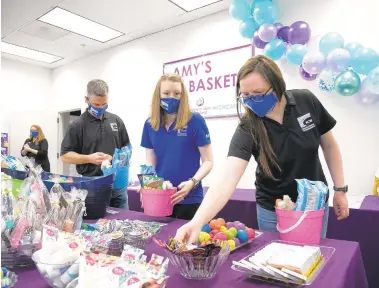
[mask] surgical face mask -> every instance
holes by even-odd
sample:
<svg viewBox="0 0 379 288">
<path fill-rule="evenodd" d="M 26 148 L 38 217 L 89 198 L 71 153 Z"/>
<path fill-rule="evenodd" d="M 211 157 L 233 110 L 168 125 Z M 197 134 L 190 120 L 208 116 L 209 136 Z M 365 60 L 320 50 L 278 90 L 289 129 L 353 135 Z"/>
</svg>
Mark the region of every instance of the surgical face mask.
<svg viewBox="0 0 379 288">
<path fill-rule="evenodd" d="M 173 114 L 178 112 L 180 103 L 180 100 L 176 98 L 161 98 L 161 102 L 160 105 L 163 110 L 168 114 Z"/>
<path fill-rule="evenodd" d="M 94 116 L 98 118 L 100 118 L 104 114 L 108 107 L 108 105 L 107 105 L 104 107 L 101 108 L 93 107 L 89 102 L 88 107 L 88 111 Z"/>
<path fill-rule="evenodd" d="M 250 95 L 246 97 L 243 97 L 243 104 L 258 116 L 261 117 L 267 116 L 266 115 L 273 110 L 275 106 L 279 99 L 275 96 L 274 92 L 271 92 L 267 94 L 257 95 Z"/>
<path fill-rule="evenodd" d="M 31 138 L 32 136 L 33 138 L 38 136 L 38 131 L 32 131 L 34 130 L 30 131 Z"/>
</svg>

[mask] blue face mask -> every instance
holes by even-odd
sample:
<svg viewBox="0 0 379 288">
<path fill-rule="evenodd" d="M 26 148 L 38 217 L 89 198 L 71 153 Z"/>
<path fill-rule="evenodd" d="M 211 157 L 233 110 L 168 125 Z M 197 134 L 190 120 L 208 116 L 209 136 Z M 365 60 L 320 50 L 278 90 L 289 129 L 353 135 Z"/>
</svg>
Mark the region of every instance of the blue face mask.
<svg viewBox="0 0 379 288">
<path fill-rule="evenodd" d="M 106 105 L 106 106 L 102 108 L 98 108 L 94 107 L 90 104 L 88 104 L 88 111 L 94 116 L 98 118 L 100 118 L 104 114 L 108 107 L 108 105 Z"/>
<path fill-rule="evenodd" d="M 31 138 L 32 136 L 33 138 L 38 136 L 38 131 L 30 131 Z"/>
<path fill-rule="evenodd" d="M 278 99 L 272 91 L 271 93 L 260 95 L 251 95 L 245 98 L 243 98 L 243 102 L 246 106 L 247 107 L 259 117 L 263 117 L 273 110 L 275 106 L 278 101 Z"/>
<path fill-rule="evenodd" d="M 178 112 L 180 103 L 180 100 L 179 100 L 175 98 L 161 98 L 161 103 L 160 105 L 163 110 L 168 114 L 173 114 Z"/>
</svg>

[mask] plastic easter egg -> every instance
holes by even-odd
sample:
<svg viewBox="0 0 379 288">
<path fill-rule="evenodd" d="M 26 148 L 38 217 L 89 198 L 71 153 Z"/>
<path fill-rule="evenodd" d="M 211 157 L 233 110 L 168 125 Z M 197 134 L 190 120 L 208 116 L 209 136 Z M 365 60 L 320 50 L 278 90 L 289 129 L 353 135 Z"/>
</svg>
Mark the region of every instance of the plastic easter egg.
<svg viewBox="0 0 379 288">
<path fill-rule="evenodd" d="M 216 220 L 214 219 L 215 220 L 211 220 L 209 224 L 212 230 L 215 230 L 215 225 L 216 227 L 215 223 L 216 225 Z"/>
<path fill-rule="evenodd" d="M 215 224 L 216 222 L 215 227 L 216 229 L 220 229 L 222 226 L 226 226 L 226 223 L 224 219 L 222 218 L 218 218 L 217 220 L 216 218 Z"/>
<path fill-rule="evenodd" d="M 213 230 L 209 233 L 212 239 L 213 239 L 216 234 L 220 232 L 217 230 Z"/>
<path fill-rule="evenodd" d="M 237 235 L 237 229 L 234 227 L 233 227 L 228 230 L 233 236 L 234 239 Z"/>
<path fill-rule="evenodd" d="M 240 223 L 236 225 L 236 229 L 239 230 L 245 230 L 245 226 L 246 228 L 245 224 L 241 223 Z"/>
<path fill-rule="evenodd" d="M 227 228 L 229 229 L 233 227 L 234 227 L 234 223 L 232 222 L 227 222 L 226 225 Z"/>
<path fill-rule="evenodd" d="M 236 245 L 236 247 L 240 246 L 241 244 L 240 240 L 237 238 L 235 238 L 233 239 Z"/>
<path fill-rule="evenodd" d="M 225 227 L 227 226 L 221 226 L 219 230 L 221 231 L 219 232 L 226 232 L 229 230 Z"/>
<path fill-rule="evenodd" d="M 248 237 L 248 233 L 244 230 L 238 230 L 237 234 L 237 238 L 242 242 L 240 243 L 244 243 L 247 242 L 249 238 Z"/>
<path fill-rule="evenodd" d="M 247 231 L 249 241 L 250 240 L 255 238 L 255 230 L 251 228 L 250 227 Z"/>
<path fill-rule="evenodd" d="M 233 240 L 229 240 L 227 241 L 232 251 L 233 250 L 236 248 L 236 245 L 234 241 Z"/>
<path fill-rule="evenodd" d="M 202 228 L 202 231 L 208 233 L 210 233 L 212 230 L 209 224 L 205 224 Z"/>
<path fill-rule="evenodd" d="M 233 232 L 232 234 L 232 232 L 228 230 L 229 231 L 225 232 L 227 236 L 228 240 L 230 240 L 234 239 L 235 236 Z"/>
<path fill-rule="evenodd" d="M 227 240 L 227 236 L 224 232 L 220 232 L 218 233 L 214 236 L 215 241 L 216 240 L 221 240 L 225 241 Z"/>
<path fill-rule="evenodd" d="M 200 232 L 199 239 L 200 242 L 204 242 L 208 241 L 211 237 L 208 233 L 204 232 Z"/>
</svg>

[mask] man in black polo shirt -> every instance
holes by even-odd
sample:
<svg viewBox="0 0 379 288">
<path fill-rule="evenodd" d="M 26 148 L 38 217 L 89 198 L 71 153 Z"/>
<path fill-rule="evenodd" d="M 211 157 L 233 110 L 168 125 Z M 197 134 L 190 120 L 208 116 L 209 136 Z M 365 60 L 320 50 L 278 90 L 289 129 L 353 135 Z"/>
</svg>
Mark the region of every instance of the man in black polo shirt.
<svg viewBox="0 0 379 288">
<path fill-rule="evenodd" d="M 348 204 L 346 195 L 347 187 L 344 182 L 342 159 L 337 142 L 332 133 L 332 128 L 336 125 L 336 121 L 327 111 L 316 97 L 308 90 L 292 90 L 286 91 L 286 85 L 278 66 L 271 60 L 261 55 L 249 59 L 241 68 L 237 77 L 237 101 L 245 107 L 245 113 L 231 140 L 228 157 L 223 170 L 218 177 L 219 181 L 210 187 L 202 203 L 193 219 L 188 223 L 178 230 L 176 238 L 182 240 L 189 235 L 189 241 L 195 240 L 203 224 L 211 220 L 222 208 L 231 196 L 243 174 L 252 155 L 257 163 L 255 187 L 256 186 L 257 215 L 259 229 L 266 231 L 276 231 L 277 220 L 275 210 L 275 199 L 283 199 L 283 195 L 289 195 L 294 202 L 298 197 L 296 180 L 304 178 L 313 181 L 322 181 L 327 185 L 318 153 L 321 146 L 327 164 L 334 183 L 334 193 L 333 204 L 335 213 L 339 221 L 349 216 Z M 324 206 L 324 214 L 321 237 L 326 237 L 329 209 L 328 200 Z"/>
<path fill-rule="evenodd" d="M 89 108 L 79 118 L 70 125 L 61 145 L 61 158 L 64 163 L 76 164 L 77 172 L 84 176 L 102 176 L 101 164 L 104 160 L 111 159 L 116 148 L 121 148 L 130 144 L 128 134 L 122 119 L 117 115 L 107 112 L 108 104 L 108 93 L 109 89 L 107 83 L 102 80 L 92 80 L 87 85 L 87 94 L 85 101 Z M 127 193 L 127 188 L 113 191 L 110 206 L 118 208 L 128 208 Z"/>
</svg>

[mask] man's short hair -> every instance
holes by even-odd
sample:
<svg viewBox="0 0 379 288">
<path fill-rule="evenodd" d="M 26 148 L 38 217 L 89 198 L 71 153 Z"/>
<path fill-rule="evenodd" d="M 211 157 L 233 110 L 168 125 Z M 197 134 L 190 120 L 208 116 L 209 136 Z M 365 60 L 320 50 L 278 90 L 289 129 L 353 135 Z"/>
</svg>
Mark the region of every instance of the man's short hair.
<svg viewBox="0 0 379 288">
<path fill-rule="evenodd" d="M 87 85 L 87 96 L 108 96 L 109 88 L 106 82 L 102 80 L 98 79 L 94 79 L 96 80 L 91 80 Z"/>
</svg>

